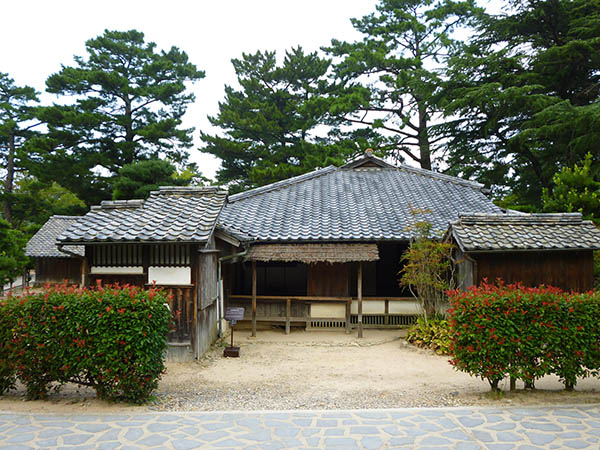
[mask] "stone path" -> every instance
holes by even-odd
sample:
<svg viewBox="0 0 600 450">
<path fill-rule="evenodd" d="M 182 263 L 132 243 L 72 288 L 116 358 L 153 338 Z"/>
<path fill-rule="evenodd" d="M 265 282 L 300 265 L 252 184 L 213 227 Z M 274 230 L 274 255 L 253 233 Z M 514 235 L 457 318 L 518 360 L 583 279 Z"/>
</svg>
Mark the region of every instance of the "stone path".
<svg viewBox="0 0 600 450">
<path fill-rule="evenodd" d="M 512 408 L 500 409 L 480 408 L 410 409 L 347 411 L 300 411 L 284 412 L 152 413 L 136 415 L 101 415 L 75 414 L 66 416 L 33 414 L 0 413 L 0 449 L 50 448 L 129 449 L 142 448 L 201 449 L 257 449 L 261 450 L 290 448 L 383 449 L 401 448 L 414 449 L 529 449 L 600 448 L 600 406 L 580 406 L 576 407 Z"/>
</svg>

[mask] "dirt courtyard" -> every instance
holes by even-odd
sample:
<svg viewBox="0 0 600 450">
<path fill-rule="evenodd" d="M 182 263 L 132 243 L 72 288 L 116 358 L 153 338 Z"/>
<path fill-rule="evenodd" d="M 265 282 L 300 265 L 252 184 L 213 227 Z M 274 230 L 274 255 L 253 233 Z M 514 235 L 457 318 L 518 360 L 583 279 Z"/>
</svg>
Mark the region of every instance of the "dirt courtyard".
<svg viewBox="0 0 600 450">
<path fill-rule="evenodd" d="M 347 335 L 340 331 L 294 331 L 287 336 L 280 331 L 259 331 L 257 338 L 251 338 L 248 332 L 235 332 L 235 343 L 241 347 L 241 358 L 222 358 L 224 342 L 219 342 L 201 361 L 186 363 L 169 363 L 152 404 L 140 407 L 112 404 L 96 400 L 92 391 L 67 385 L 59 394 L 53 394 L 48 401 L 23 401 L 23 389 L 0 398 L 0 410 L 73 412 L 73 406 L 78 406 L 82 411 L 103 412 L 122 410 L 239 410 L 347 409 L 482 405 L 507 406 L 511 405 L 600 402 L 600 379 L 591 378 L 579 381 L 574 393 L 563 392 L 561 383 L 553 376 L 537 381 L 535 391 L 523 391 L 520 382 L 516 393 L 507 392 L 500 398 L 490 395 L 487 382 L 454 370 L 446 358 L 409 345 L 403 340 L 404 331 L 365 330 L 365 338 L 357 339 L 355 334 Z M 508 380 L 501 386 L 508 391 Z"/>
</svg>

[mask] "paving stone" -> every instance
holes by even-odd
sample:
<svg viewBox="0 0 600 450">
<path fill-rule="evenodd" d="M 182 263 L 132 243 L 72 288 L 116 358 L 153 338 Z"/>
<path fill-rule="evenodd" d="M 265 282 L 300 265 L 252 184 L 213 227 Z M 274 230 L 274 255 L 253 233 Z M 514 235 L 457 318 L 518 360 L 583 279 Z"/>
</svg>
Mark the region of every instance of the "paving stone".
<svg viewBox="0 0 600 450">
<path fill-rule="evenodd" d="M 262 430 L 256 431 L 238 436 L 239 439 L 250 441 L 256 441 L 267 442 L 271 440 L 271 431 L 268 429 L 264 429 Z"/>
<path fill-rule="evenodd" d="M 419 425 L 420 430 L 421 429 L 430 432 L 436 432 L 441 430 L 441 427 L 433 423 L 423 423 Z"/>
<path fill-rule="evenodd" d="M 151 423 L 147 425 L 147 427 L 148 431 L 157 433 L 161 432 L 165 432 L 172 431 L 178 428 L 178 425 L 173 423 Z"/>
<path fill-rule="evenodd" d="M 537 423 L 528 421 L 524 421 L 520 423 L 524 428 L 537 430 L 544 431 L 549 431 L 558 432 L 563 431 L 561 427 L 555 424 L 549 423 Z"/>
<path fill-rule="evenodd" d="M 562 433 L 556 433 L 556 436 L 562 439 L 578 439 L 582 437 L 580 432 L 564 432 Z"/>
<path fill-rule="evenodd" d="M 518 442 L 524 440 L 523 436 L 520 436 L 512 432 L 504 431 L 502 431 L 497 433 L 497 437 L 499 441 L 504 442 Z"/>
<path fill-rule="evenodd" d="M 142 438 L 138 441 L 136 443 L 141 446 L 152 447 L 158 446 L 162 446 L 167 440 L 168 442 L 168 437 L 158 434 L 151 434 Z"/>
<path fill-rule="evenodd" d="M 322 420 L 317 420 L 316 425 L 318 427 L 337 427 L 338 425 L 338 421 L 336 420 L 330 420 L 320 419 Z"/>
<path fill-rule="evenodd" d="M 327 436 L 344 436 L 345 431 L 341 428 L 333 428 L 331 429 L 326 429 L 324 435 Z"/>
<path fill-rule="evenodd" d="M 448 446 L 452 444 L 450 440 L 443 438 L 435 436 L 426 436 L 420 441 L 420 445 L 437 446 L 446 445 Z"/>
<path fill-rule="evenodd" d="M 110 429 L 104 433 L 99 437 L 97 439 L 98 442 L 109 441 L 117 440 L 119 439 L 119 435 L 121 430 L 117 429 Z"/>
<path fill-rule="evenodd" d="M 544 445 L 548 444 L 556 439 L 552 434 L 545 433 L 529 432 L 525 432 L 524 434 L 528 437 L 531 442 L 536 445 Z"/>
<path fill-rule="evenodd" d="M 374 437 L 368 436 L 370 437 L 365 437 L 361 439 L 360 443 L 362 448 L 364 448 L 368 450 L 375 450 L 383 447 L 383 441 L 378 437 Z"/>
<path fill-rule="evenodd" d="M 484 427 L 487 429 L 485 430 L 504 431 L 511 430 L 515 428 L 516 427 L 516 423 L 507 422 L 504 422 L 500 423 L 496 423 L 495 425 Z"/>
<path fill-rule="evenodd" d="M 479 441 L 486 443 L 490 443 L 494 441 L 494 439 L 491 434 L 485 431 L 477 430 L 473 430 L 472 432 L 476 439 Z"/>
<path fill-rule="evenodd" d="M 85 424 L 78 425 L 77 424 L 76 429 L 86 432 L 93 433 L 104 431 L 109 429 L 109 426 L 105 424 L 89 423 L 83 423 Z"/>
<path fill-rule="evenodd" d="M 321 432 L 321 430 L 316 428 L 304 428 L 303 430 L 302 428 L 301 435 L 304 436 L 312 436 Z"/>
<path fill-rule="evenodd" d="M 464 417 L 459 417 L 458 420 L 463 426 L 470 428 L 476 427 L 481 425 L 485 422 L 482 418 L 463 416 Z"/>
<path fill-rule="evenodd" d="M 350 429 L 350 434 L 357 434 L 361 435 L 370 434 L 379 434 L 379 432 L 377 428 L 372 426 L 352 426 Z"/>
<path fill-rule="evenodd" d="M 295 425 L 302 427 L 306 427 L 311 426 L 313 421 L 312 419 L 304 418 L 299 418 L 297 419 L 292 419 L 291 423 L 292 422 Z"/>
<path fill-rule="evenodd" d="M 198 435 L 198 438 L 205 441 L 212 442 L 227 436 L 227 433 L 223 431 L 214 431 L 216 432 L 209 433 L 205 433 Z"/>
<path fill-rule="evenodd" d="M 477 444 L 470 442 L 460 442 L 456 445 L 455 450 L 482 450 L 480 449 L 484 448 Z"/>
<path fill-rule="evenodd" d="M 441 433 L 442 436 L 451 439 L 461 441 L 468 441 L 472 440 L 472 438 L 464 432 L 461 430 L 457 429 L 457 430 L 448 431 Z"/>
<path fill-rule="evenodd" d="M 39 432 L 38 436 L 43 439 L 56 437 L 64 435 L 72 434 L 74 432 L 70 429 L 66 428 L 67 429 L 47 429 L 40 432 Z"/>
<path fill-rule="evenodd" d="M 84 434 L 78 433 L 80 434 L 73 434 L 65 436 L 62 437 L 63 443 L 67 445 L 78 445 L 86 443 L 92 436 L 91 434 Z"/>
<path fill-rule="evenodd" d="M 119 448 L 121 446 L 120 442 L 116 441 L 111 441 L 107 442 L 103 442 L 98 444 L 96 448 L 99 450 L 111 450 Z"/>
<path fill-rule="evenodd" d="M 591 448 L 593 444 L 586 442 L 582 440 L 566 440 L 568 441 L 563 441 L 564 446 L 569 448 L 578 449 Z"/>
<path fill-rule="evenodd" d="M 514 444 L 495 444 L 490 443 L 492 444 L 486 444 L 486 448 L 489 450 L 511 450 L 515 448 Z"/>
<path fill-rule="evenodd" d="M 359 448 L 357 444 L 353 439 L 347 438 L 326 438 L 324 441 L 326 448 L 338 448 L 350 450 Z"/>
<path fill-rule="evenodd" d="M 51 439 L 37 440 L 36 443 L 39 447 L 43 447 L 54 448 L 58 447 L 58 441 L 55 437 Z"/>
<path fill-rule="evenodd" d="M 130 428 L 125 434 L 125 438 L 130 441 L 134 442 L 141 438 L 142 437 L 144 433 L 142 429 L 140 428 Z"/>
</svg>

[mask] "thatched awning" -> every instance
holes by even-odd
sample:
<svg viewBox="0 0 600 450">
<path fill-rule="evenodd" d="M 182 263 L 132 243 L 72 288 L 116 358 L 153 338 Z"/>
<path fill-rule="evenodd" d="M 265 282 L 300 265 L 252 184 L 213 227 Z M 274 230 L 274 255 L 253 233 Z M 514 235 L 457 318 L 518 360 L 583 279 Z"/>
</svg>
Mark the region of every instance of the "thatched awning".
<svg viewBox="0 0 600 450">
<path fill-rule="evenodd" d="M 320 262 L 339 263 L 356 262 L 361 261 L 366 262 L 379 260 L 378 248 L 376 244 L 355 243 L 336 243 L 316 244 L 308 243 L 306 244 L 260 244 L 251 247 L 246 257 L 247 260 L 270 262 L 292 262 L 315 263 Z"/>
</svg>

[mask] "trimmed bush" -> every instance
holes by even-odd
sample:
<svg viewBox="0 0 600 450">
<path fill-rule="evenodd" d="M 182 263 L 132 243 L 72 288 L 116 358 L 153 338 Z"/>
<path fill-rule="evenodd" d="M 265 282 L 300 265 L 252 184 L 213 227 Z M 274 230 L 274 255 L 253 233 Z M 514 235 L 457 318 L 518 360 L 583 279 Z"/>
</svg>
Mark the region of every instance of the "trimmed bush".
<svg viewBox="0 0 600 450">
<path fill-rule="evenodd" d="M 454 291 L 450 293 L 451 308 L 448 313 L 452 339 L 451 351 L 454 356 L 451 362 L 457 369 L 488 380 L 493 390 L 497 390 L 499 381 L 508 376 L 522 380 L 529 386 L 533 386 L 535 380 L 549 374 L 557 374 L 569 390 L 575 386 L 577 378 L 597 374 L 600 367 L 600 294 L 591 292 L 586 294 L 570 294 L 551 287 L 529 288 L 519 285 L 505 285 L 500 282 L 495 286 L 487 284 L 462 292 Z"/>
<path fill-rule="evenodd" d="M 10 298 L 0 305 L 0 313 L 4 345 L 0 347 L 0 393 L 13 386 L 15 377 L 25 384 L 29 399 L 44 398 L 52 385 L 57 389 L 67 381 L 93 387 L 100 398 L 138 403 L 148 401 L 164 370 L 163 355 L 167 345 L 167 338 L 171 317 L 165 292 L 152 290 L 147 291 L 131 286 L 111 286 L 92 289 L 78 289 L 73 286 L 46 287 L 45 292 Z"/>
<path fill-rule="evenodd" d="M 426 321 L 423 317 L 419 317 L 416 323 L 408 329 L 406 341 L 416 346 L 433 350 L 437 355 L 449 355 L 451 343 L 449 323 L 446 319 L 440 318 L 430 318 Z"/>
</svg>

